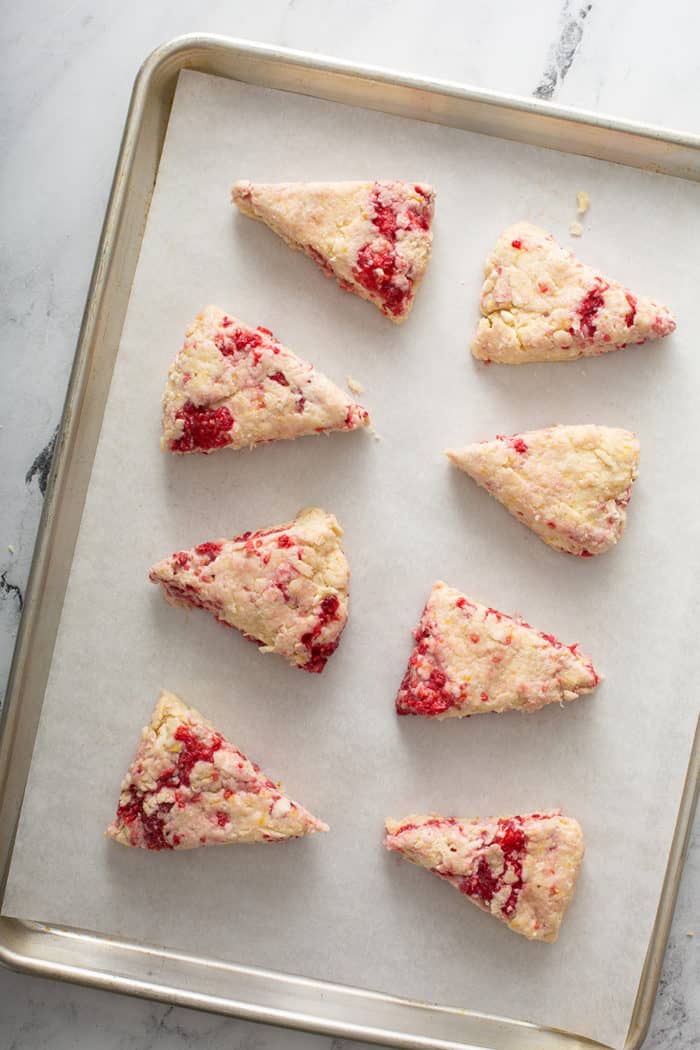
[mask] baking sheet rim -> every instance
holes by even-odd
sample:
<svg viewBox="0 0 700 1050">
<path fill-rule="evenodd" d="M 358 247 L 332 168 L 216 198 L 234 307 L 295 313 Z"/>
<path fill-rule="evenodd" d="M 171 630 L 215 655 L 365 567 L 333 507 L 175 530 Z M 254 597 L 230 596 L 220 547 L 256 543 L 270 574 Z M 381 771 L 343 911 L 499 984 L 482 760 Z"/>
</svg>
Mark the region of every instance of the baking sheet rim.
<svg viewBox="0 0 700 1050">
<path fill-rule="evenodd" d="M 32 699 L 35 733 L 42 700 L 27 695 L 28 656 L 42 611 L 42 599 L 50 570 L 58 505 L 71 479 L 70 468 L 85 399 L 91 381 L 98 312 L 108 303 L 110 272 L 121 235 L 138 148 L 143 149 L 147 133 L 159 140 L 153 175 L 154 183 L 177 76 L 184 67 L 234 79 L 230 71 L 215 68 L 217 56 L 328 76 L 415 91 L 521 115 L 529 121 L 552 121 L 647 140 L 650 146 L 672 146 L 700 160 L 700 137 L 622 121 L 541 102 L 334 60 L 330 58 L 211 35 L 194 34 L 178 37 L 155 50 L 145 61 L 136 78 L 78 342 L 36 544 L 30 579 L 0 724 L 0 831 L 6 824 L 11 830 L 0 849 L 3 865 L 0 889 L 4 886 L 22 797 L 8 799 L 7 783 L 14 768 L 10 758 L 21 732 L 28 733 L 19 720 Z M 174 984 L 97 971 L 79 963 L 80 950 L 72 962 L 53 961 L 40 955 L 41 942 L 51 935 L 83 937 L 114 951 L 118 942 L 83 931 L 73 931 L 0 917 L 0 961 L 13 968 L 123 992 L 295 1027 L 406 1046 L 444 1047 L 464 1044 L 336 1020 L 198 993 Z M 696 732 L 654 927 L 640 981 L 625 1050 L 635 1050 L 641 1045 L 649 1024 L 697 797 L 700 741 Z M 552 1046 L 602 1046 L 576 1035 L 511 1019 L 403 1000 L 362 989 L 353 989 L 290 975 L 276 975 L 287 982 L 318 986 L 320 991 L 350 993 L 408 1009 L 443 1013 L 498 1026 L 509 1025 L 522 1036 L 527 1030 L 559 1039 Z M 192 965 L 224 965 L 232 974 L 250 972 L 276 979 L 267 972 L 123 941 L 151 957 L 183 957 Z M 646 168 L 700 181 L 700 162 L 683 175 L 650 156 Z M 161 105 L 161 125 L 145 128 L 148 103 Z M 31 944 L 23 949 L 15 945 L 19 928 Z M 306 78 L 302 93 L 316 95 L 313 84 Z M 414 114 L 414 119 L 436 120 L 436 113 Z M 28 775 L 33 739 L 32 732 L 24 773 Z M 302 86 L 293 82 L 285 90 L 299 91 Z M 144 220 L 150 200 L 144 199 Z M 126 312 L 128 289 L 122 303 Z M 552 141 L 557 129 L 548 129 Z M 110 365 L 116 360 L 117 342 Z"/>
</svg>

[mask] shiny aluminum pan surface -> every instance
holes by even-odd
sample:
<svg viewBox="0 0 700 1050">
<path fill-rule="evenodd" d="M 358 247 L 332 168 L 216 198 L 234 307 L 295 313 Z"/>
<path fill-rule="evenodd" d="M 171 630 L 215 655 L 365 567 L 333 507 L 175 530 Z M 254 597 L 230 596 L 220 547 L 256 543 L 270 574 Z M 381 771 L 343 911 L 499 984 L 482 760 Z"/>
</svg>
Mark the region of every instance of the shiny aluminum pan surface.
<svg viewBox="0 0 700 1050">
<path fill-rule="evenodd" d="M 65 590 L 105 404 L 177 80 L 184 68 L 582 155 L 700 182 L 700 138 L 526 99 L 354 65 L 312 55 L 198 33 L 176 39 L 154 51 L 136 78 L 77 347 L 37 540 L 33 564 L 0 729 L 0 894 L 6 879 Z M 573 1034 L 469 1011 L 431 1006 L 358 989 L 242 966 L 34 922 L 0 917 L 0 961 L 17 970 L 279 1025 L 401 1047 L 456 1050 L 474 1047 L 507 1050 L 579 1050 L 602 1046 Z M 650 1019 L 698 791 L 700 738 L 696 733 L 656 920 L 640 983 L 625 1050 L 640 1048 Z"/>
</svg>

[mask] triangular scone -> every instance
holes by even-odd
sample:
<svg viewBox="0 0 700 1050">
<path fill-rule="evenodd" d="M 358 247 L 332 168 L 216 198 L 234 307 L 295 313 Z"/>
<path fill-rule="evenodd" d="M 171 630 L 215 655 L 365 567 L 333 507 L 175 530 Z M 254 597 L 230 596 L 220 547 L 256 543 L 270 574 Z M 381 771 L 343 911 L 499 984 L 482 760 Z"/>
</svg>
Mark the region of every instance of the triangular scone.
<svg viewBox="0 0 700 1050">
<path fill-rule="evenodd" d="M 514 364 L 538 361 L 561 361 L 604 353 L 665 336 L 674 331 L 676 324 L 668 309 L 646 298 L 637 296 L 622 285 L 577 260 L 572 252 L 562 247 L 544 230 L 522 221 L 503 232 L 485 266 L 485 279 L 481 294 L 481 318 L 472 345 L 473 356 L 483 360 Z"/>
<path fill-rule="evenodd" d="M 419 715 L 440 719 L 511 710 L 533 712 L 548 704 L 574 700 L 581 694 L 591 692 L 600 680 L 589 658 L 579 653 L 577 644 L 566 646 L 552 635 L 540 632 L 525 622 L 479 604 L 442 582 L 436 582 L 414 634 L 416 644 L 396 699 L 397 713 Z"/>
<path fill-rule="evenodd" d="M 341 529 L 335 517 L 318 508 L 310 508 L 303 511 L 291 522 L 226 539 L 203 543 L 190 550 L 180 551 L 154 565 L 148 574 L 151 581 L 162 585 L 166 600 L 174 606 L 202 608 L 211 612 L 220 623 L 236 628 L 261 647 L 261 652 L 276 652 L 296 666 L 313 673 L 320 673 L 337 646 L 347 619 L 349 567 L 340 544 Z"/>
<path fill-rule="evenodd" d="M 392 321 L 401 323 L 411 310 L 416 290 L 425 273 L 430 258 L 435 191 L 430 185 L 395 181 L 282 183 L 268 184 L 239 181 L 233 187 L 232 200 L 246 215 L 262 221 L 294 248 L 305 252 L 344 289 L 372 302 Z"/>
<path fill-rule="evenodd" d="M 276 784 L 197 712 L 174 695 L 162 690 L 149 726 L 143 729 L 138 750 L 123 782 L 116 817 L 107 830 L 109 837 L 124 845 L 149 849 L 188 849 L 204 846 L 278 841 L 327 830 L 327 826 L 281 792 Z"/>
<path fill-rule="evenodd" d="M 559 809 L 519 816 L 466 819 L 433 815 L 410 815 L 399 821 L 390 819 L 386 821 L 387 836 L 385 842 L 387 849 L 401 853 L 405 859 L 428 869 L 450 883 L 476 905 L 507 924 L 514 931 L 530 939 L 551 942 L 556 940 L 563 916 L 572 899 L 584 851 L 583 835 L 577 820 L 562 816 Z"/>
<path fill-rule="evenodd" d="M 337 430 L 351 430 L 371 424 L 367 411 L 351 399 L 335 384 L 276 340 L 266 328 L 253 329 L 214 306 L 208 306 L 187 331 L 185 342 L 169 371 L 163 402 L 161 449 L 178 453 L 199 452 L 208 453 L 223 447 L 238 449 L 272 441 Z"/>
<path fill-rule="evenodd" d="M 594 425 L 561 425 L 474 444 L 445 452 L 449 459 L 501 502 L 508 510 L 552 548 L 584 557 L 601 554 L 619 541 L 626 525 L 626 510 L 631 494 L 631 487 L 637 476 L 639 442 L 636 435 L 623 429 Z"/>
</svg>

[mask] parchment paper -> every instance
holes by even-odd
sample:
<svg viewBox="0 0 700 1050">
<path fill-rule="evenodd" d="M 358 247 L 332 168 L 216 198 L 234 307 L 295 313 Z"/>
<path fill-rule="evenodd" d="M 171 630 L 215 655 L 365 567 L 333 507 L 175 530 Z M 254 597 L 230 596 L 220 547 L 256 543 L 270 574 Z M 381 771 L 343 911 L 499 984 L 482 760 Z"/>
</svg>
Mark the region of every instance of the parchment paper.
<svg viewBox="0 0 700 1050">
<path fill-rule="evenodd" d="M 222 958 L 561 1027 L 620 1047 L 623 1043 L 660 891 L 695 719 L 698 588 L 696 426 L 700 363 L 696 342 L 699 186 L 678 180 L 187 72 L 181 75 L 99 445 L 54 657 L 4 908 L 7 914 L 87 928 Z M 167 371 L 189 321 L 209 301 L 265 327 L 341 384 L 349 373 L 361 381 L 381 439 L 360 433 L 279 443 L 248 452 L 174 458 L 158 449 L 160 399 Z M 352 572 L 350 620 L 340 647 L 322 676 L 307 675 L 255 647 L 205 614 L 171 609 L 146 577 L 153 560 L 197 542 L 288 519 L 306 505 L 321 505 L 339 516 Z M 101 835 L 115 808 L 120 782 L 162 685 L 198 708 L 332 828 L 330 834 L 281 846 L 153 854 L 120 848 Z M 586 188 L 593 204 L 576 248 L 584 259 L 674 308 L 679 330 L 671 339 L 583 363 L 505 367 L 476 365 L 466 350 L 476 319 L 483 261 L 502 227 L 524 217 L 550 228 L 567 244 L 577 190 Z M 597 692 L 562 709 L 435 723 L 395 716 L 392 702 L 411 648 L 410 632 L 437 577 L 584 648 L 607 677 Z M 340 291 L 317 267 L 228 204 L 229 185 L 238 177 L 266 180 L 393 177 L 431 181 L 438 189 L 434 259 L 407 325 L 394 328 L 374 307 Z M 641 434 L 641 467 L 623 543 L 603 557 L 584 561 L 552 552 L 442 456 L 445 447 L 559 421 L 623 425 Z M 462 815 L 516 813 L 559 805 L 583 825 L 588 848 L 578 888 L 556 946 L 529 943 L 472 906 L 449 886 L 382 850 L 382 819 L 420 810 Z"/>
</svg>

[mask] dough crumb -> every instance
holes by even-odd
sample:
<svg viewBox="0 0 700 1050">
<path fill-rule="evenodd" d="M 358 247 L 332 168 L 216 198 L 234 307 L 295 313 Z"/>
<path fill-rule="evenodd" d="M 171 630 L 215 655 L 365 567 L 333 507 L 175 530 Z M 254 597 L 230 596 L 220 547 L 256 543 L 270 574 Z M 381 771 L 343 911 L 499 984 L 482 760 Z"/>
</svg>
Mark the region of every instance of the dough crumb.
<svg viewBox="0 0 700 1050">
<path fill-rule="evenodd" d="M 579 237 L 582 235 L 583 229 L 582 225 L 579 222 L 575 221 L 569 225 L 569 231 L 571 236 Z"/>
<path fill-rule="evenodd" d="M 346 384 L 349 390 L 355 394 L 359 395 L 363 394 L 365 389 L 363 385 L 357 380 L 351 376 L 349 374 L 346 378 Z"/>
<path fill-rule="evenodd" d="M 15 549 L 13 545 L 12 544 L 8 544 L 8 549 L 9 553 L 14 555 L 15 551 Z"/>
<path fill-rule="evenodd" d="M 576 198 L 577 204 L 577 215 L 584 215 L 589 210 L 590 204 L 590 199 L 586 191 L 579 191 Z"/>
<path fill-rule="evenodd" d="M 695 936 L 695 932 L 693 931 L 687 931 L 686 936 L 690 938 L 692 938 Z"/>
<path fill-rule="evenodd" d="M 375 440 L 381 440 L 381 436 L 376 429 L 373 423 L 370 420 L 370 424 L 366 428 L 367 430 L 372 436 Z"/>
</svg>

